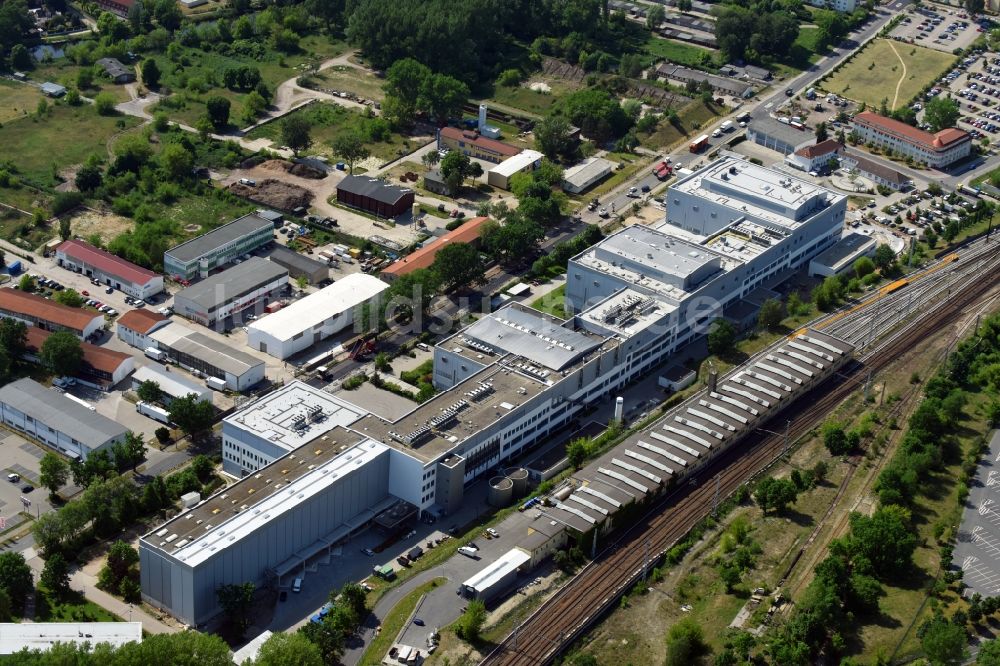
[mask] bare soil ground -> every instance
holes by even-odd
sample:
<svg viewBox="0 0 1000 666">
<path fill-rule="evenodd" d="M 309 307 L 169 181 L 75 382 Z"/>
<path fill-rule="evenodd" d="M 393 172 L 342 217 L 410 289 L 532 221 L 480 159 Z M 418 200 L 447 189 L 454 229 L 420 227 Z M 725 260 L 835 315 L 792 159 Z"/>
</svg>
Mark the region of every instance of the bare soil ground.
<svg viewBox="0 0 1000 666">
<path fill-rule="evenodd" d="M 133 226 L 133 221 L 128 218 L 110 213 L 104 213 L 89 210 L 79 212 L 71 217 L 71 234 L 85 238 L 93 234 L 98 234 L 106 243 L 121 233 L 130 230 Z"/>
<path fill-rule="evenodd" d="M 309 207 L 313 198 L 313 193 L 304 187 L 284 181 L 271 178 L 267 178 L 258 181 L 255 187 L 245 185 L 237 181 L 228 187 L 234 194 L 261 204 L 283 210 L 293 210 L 299 207 Z"/>
</svg>

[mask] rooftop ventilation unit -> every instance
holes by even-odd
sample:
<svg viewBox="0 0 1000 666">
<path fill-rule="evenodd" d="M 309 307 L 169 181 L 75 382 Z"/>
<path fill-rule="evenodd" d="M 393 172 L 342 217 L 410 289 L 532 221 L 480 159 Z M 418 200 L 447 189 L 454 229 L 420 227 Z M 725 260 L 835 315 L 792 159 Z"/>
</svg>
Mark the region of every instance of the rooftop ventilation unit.
<svg viewBox="0 0 1000 666">
<path fill-rule="evenodd" d="M 298 414 L 292 417 L 292 428 L 296 430 L 300 430 L 306 426 L 306 415 Z"/>
<path fill-rule="evenodd" d="M 317 404 L 312 406 L 307 409 L 307 414 L 310 421 L 316 421 L 320 419 L 323 415 L 323 410 L 322 406 Z"/>
</svg>

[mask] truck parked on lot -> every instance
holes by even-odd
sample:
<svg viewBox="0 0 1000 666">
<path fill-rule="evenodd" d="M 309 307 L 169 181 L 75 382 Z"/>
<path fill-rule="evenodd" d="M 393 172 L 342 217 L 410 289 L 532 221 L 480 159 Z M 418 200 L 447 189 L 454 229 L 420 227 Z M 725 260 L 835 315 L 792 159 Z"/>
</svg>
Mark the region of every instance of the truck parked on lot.
<svg viewBox="0 0 1000 666">
<path fill-rule="evenodd" d="M 167 354 L 162 350 L 158 349 L 154 347 L 149 347 L 144 350 L 144 353 L 147 357 L 157 361 L 162 362 L 167 358 Z"/>
<path fill-rule="evenodd" d="M 143 401 L 139 401 L 136 405 L 136 411 L 152 419 L 165 424 L 170 424 L 170 416 L 168 411 L 156 405 Z"/>
<path fill-rule="evenodd" d="M 213 390 L 222 391 L 226 389 L 227 385 L 225 380 L 214 377 L 207 377 L 205 381 L 206 385 Z"/>
<path fill-rule="evenodd" d="M 720 125 L 719 129 L 723 132 L 731 132 L 734 128 L 734 123 L 730 120 L 726 120 Z"/>
</svg>

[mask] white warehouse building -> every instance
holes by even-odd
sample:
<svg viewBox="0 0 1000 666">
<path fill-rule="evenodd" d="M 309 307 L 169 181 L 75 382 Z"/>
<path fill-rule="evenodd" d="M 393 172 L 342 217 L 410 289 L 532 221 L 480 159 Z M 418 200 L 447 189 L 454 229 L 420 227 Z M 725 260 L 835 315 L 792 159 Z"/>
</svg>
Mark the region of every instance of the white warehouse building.
<svg viewBox="0 0 1000 666">
<path fill-rule="evenodd" d="M 362 273 L 348 275 L 332 284 L 274 313 L 262 317 L 248 326 L 248 346 L 255 350 L 263 352 L 280 359 L 286 359 L 341 331 L 354 323 L 356 311 L 388 289 L 390 285 L 375 277 Z"/>
</svg>

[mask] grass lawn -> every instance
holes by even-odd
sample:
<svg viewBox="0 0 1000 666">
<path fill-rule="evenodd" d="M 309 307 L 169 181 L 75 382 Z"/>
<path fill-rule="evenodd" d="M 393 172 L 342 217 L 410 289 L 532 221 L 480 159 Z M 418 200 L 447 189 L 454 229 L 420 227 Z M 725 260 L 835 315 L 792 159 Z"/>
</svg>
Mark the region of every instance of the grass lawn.
<svg viewBox="0 0 1000 666">
<path fill-rule="evenodd" d="M 201 230 L 191 234 L 184 234 L 193 236 L 201 234 L 254 210 L 259 207 L 238 199 L 231 201 L 226 197 L 207 195 L 192 195 L 183 197 L 170 204 L 153 204 L 156 210 L 155 214 L 157 219 L 168 219 L 176 222 L 181 229 L 190 224 L 201 224 Z"/>
<path fill-rule="evenodd" d="M 360 662 L 362 666 L 376 666 L 381 663 L 383 658 L 396 640 L 397 635 L 412 612 L 422 595 L 446 582 L 447 578 L 439 577 L 420 586 L 401 600 L 383 619 L 381 632 L 370 644 L 363 655 Z"/>
<path fill-rule="evenodd" d="M 623 168 L 616 168 L 611 175 L 590 190 L 587 194 L 591 197 L 598 197 L 614 189 L 630 179 L 651 163 L 646 157 L 640 155 L 625 153 L 608 153 L 605 158 L 616 164 L 620 163 L 625 164 Z M 614 211 L 619 214 L 625 211 Z"/>
<path fill-rule="evenodd" d="M 720 109 L 713 104 L 706 104 L 699 99 L 692 102 L 678 111 L 678 121 L 676 125 L 664 120 L 660 122 L 656 131 L 651 134 L 638 134 L 639 138 L 642 145 L 653 150 L 669 150 L 680 142 L 700 133 L 700 129 L 720 115 Z"/>
<path fill-rule="evenodd" d="M 42 96 L 38 88 L 28 84 L 0 78 L 0 123 L 5 123 L 22 118 L 35 112 L 39 100 Z"/>
<path fill-rule="evenodd" d="M 890 108 L 895 109 L 905 105 L 927 84 L 936 79 L 955 62 L 956 56 L 920 46 L 898 43 L 883 39 L 876 39 L 820 83 L 821 89 L 876 107 L 886 98 Z"/>
<path fill-rule="evenodd" d="M 651 34 L 643 48 L 646 53 L 656 59 L 666 59 L 673 63 L 688 66 L 703 66 L 716 67 L 717 52 L 697 46 L 662 38 Z"/>
<path fill-rule="evenodd" d="M 209 97 L 220 95 L 231 101 L 230 119 L 234 125 L 242 125 L 243 100 L 248 91 L 233 91 L 221 87 L 223 74 L 226 69 L 248 65 L 259 69 L 262 79 L 271 91 L 284 81 L 304 73 L 307 65 L 319 63 L 344 52 L 346 44 L 318 35 L 310 35 L 300 40 L 300 52 L 290 55 L 283 55 L 269 49 L 260 61 L 248 56 L 225 56 L 215 52 L 192 48 L 185 49 L 176 64 L 164 55 L 153 56 L 162 71 L 161 84 L 164 89 L 173 93 L 169 99 L 157 105 L 157 109 L 165 111 L 172 120 L 192 125 L 205 113 L 205 102 Z"/>
<path fill-rule="evenodd" d="M 120 618 L 96 604 L 85 599 L 83 595 L 75 591 L 70 592 L 64 599 L 55 599 L 43 588 L 39 587 L 36 596 L 36 621 L 45 622 L 121 622 Z"/>
<path fill-rule="evenodd" d="M 84 162 L 87 157 L 95 152 L 106 156 L 106 146 L 108 139 L 123 128 L 134 127 L 139 120 L 126 116 L 101 116 L 89 105 L 74 107 L 63 104 L 50 105 L 50 112 L 42 119 L 31 117 L 4 124 L 0 129 L 0 144 L 3 156 L 17 167 L 19 177 L 35 183 L 42 188 L 56 184 L 51 170 Z"/>
<path fill-rule="evenodd" d="M 564 284 L 532 302 L 530 307 L 562 319 L 566 318 L 565 304 L 565 293 L 566 285 Z"/>
<path fill-rule="evenodd" d="M 333 90 L 351 92 L 359 96 L 381 102 L 384 98 L 384 92 L 382 88 L 383 82 L 369 71 L 342 65 L 336 65 L 308 77 L 315 81 L 315 87 Z"/>
<path fill-rule="evenodd" d="M 331 103 L 317 102 L 292 112 L 306 118 L 312 126 L 311 136 L 313 145 L 310 151 L 334 157 L 330 144 L 335 138 L 348 131 L 357 131 L 363 136 L 367 135 L 366 127 L 375 122 L 375 119 L 366 117 L 362 112 Z M 366 144 L 372 156 L 384 161 L 388 161 L 410 152 L 416 147 L 410 140 L 397 133 L 390 133 L 387 140 L 370 142 Z M 251 139 L 266 138 L 280 144 L 281 121 L 276 121 L 256 128 L 246 136 Z"/>
<path fill-rule="evenodd" d="M 46 63 L 38 64 L 28 75 L 36 82 L 52 81 L 70 88 L 77 88 L 76 82 L 79 71 L 86 68 L 64 57 Z M 101 92 L 109 92 L 120 102 L 127 101 L 130 97 L 124 86 L 112 83 L 103 75 L 103 70 L 94 66 L 95 73 L 92 87 L 78 91 L 83 96 L 92 98 Z"/>
</svg>

